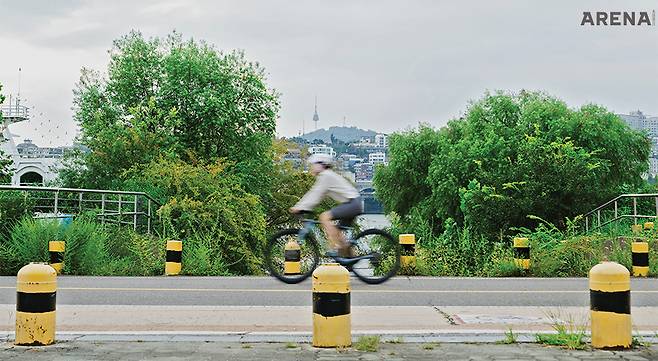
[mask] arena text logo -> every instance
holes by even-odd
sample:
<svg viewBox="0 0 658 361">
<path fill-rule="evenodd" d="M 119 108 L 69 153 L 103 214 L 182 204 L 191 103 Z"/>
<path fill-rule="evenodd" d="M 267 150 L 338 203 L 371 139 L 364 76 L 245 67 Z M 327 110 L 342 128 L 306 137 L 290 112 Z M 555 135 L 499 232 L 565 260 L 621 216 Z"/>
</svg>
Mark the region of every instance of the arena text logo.
<svg viewBox="0 0 658 361">
<path fill-rule="evenodd" d="M 613 11 L 608 12 L 602 11 L 598 11 L 594 12 L 584 11 L 581 22 L 581 26 L 589 25 L 590 26 L 656 26 L 656 14 L 655 9 L 651 11 L 630 11 L 632 12 Z"/>
</svg>

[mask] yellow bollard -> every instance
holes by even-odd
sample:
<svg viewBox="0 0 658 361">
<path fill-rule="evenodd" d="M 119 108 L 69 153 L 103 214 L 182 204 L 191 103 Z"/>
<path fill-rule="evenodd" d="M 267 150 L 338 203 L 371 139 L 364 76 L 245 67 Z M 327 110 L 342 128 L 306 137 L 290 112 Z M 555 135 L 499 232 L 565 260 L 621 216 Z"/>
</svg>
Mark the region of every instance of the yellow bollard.
<svg viewBox="0 0 658 361">
<path fill-rule="evenodd" d="M 632 242 L 632 262 L 633 276 L 638 277 L 644 277 L 648 276 L 649 270 L 649 246 L 648 242 Z"/>
<path fill-rule="evenodd" d="M 623 266 L 614 262 L 602 262 L 591 269 L 589 273 L 591 329 L 592 346 L 596 348 L 610 348 L 617 347 L 630 348 L 632 341 L 632 330 L 630 304 L 630 272 Z"/>
<path fill-rule="evenodd" d="M 633 234 L 641 234 L 643 226 L 639 224 L 633 224 L 635 225 L 631 225 L 631 229 Z"/>
<path fill-rule="evenodd" d="M 529 270 L 530 266 L 530 251 L 528 238 L 522 238 L 516 237 L 513 239 L 514 253 L 515 257 L 514 261 L 517 267 L 521 268 L 524 270 Z"/>
<path fill-rule="evenodd" d="M 645 222 L 643 226 L 644 226 L 644 230 L 649 231 L 650 231 L 654 229 L 654 222 Z"/>
<path fill-rule="evenodd" d="M 284 256 L 285 256 L 284 263 L 284 275 L 288 275 L 292 276 L 301 274 L 301 262 L 300 264 L 301 256 L 301 252 L 299 244 L 296 241 L 292 240 L 285 245 Z"/>
<path fill-rule="evenodd" d="M 65 247 L 65 241 L 49 241 L 50 266 L 56 270 L 57 274 L 61 274 L 63 268 L 63 264 Z"/>
<path fill-rule="evenodd" d="M 415 234 L 399 234 L 399 243 L 402 247 L 401 259 L 400 261 L 402 270 L 408 271 L 416 266 L 415 247 Z"/>
<path fill-rule="evenodd" d="M 48 345 L 54 343 L 55 337 L 57 275 L 55 270 L 46 263 L 30 263 L 20 269 L 17 275 L 16 327 L 15 334 L 15 345 Z"/>
<path fill-rule="evenodd" d="M 328 263 L 320 266 L 313 273 L 312 289 L 313 293 L 313 335 L 312 346 L 317 347 L 347 347 L 351 345 L 351 326 L 350 283 L 349 272 L 343 267 L 336 263 Z"/>
<path fill-rule="evenodd" d="M 181 272 L 182 264 L 182 241 L 174 240 L 168 240 L 166 247 L 166 255 L 165 274 L 169 276 L 170 275 L 177 275 Z"/>
</svg>

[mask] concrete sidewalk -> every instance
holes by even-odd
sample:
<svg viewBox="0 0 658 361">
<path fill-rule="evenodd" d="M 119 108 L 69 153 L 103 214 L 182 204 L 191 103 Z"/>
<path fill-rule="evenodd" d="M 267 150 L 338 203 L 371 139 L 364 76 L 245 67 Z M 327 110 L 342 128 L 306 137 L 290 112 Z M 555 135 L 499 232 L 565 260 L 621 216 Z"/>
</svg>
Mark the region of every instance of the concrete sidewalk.
<svg viewBox="0 0 658 361">
<path fill-rule="evenodd" d="M 312 334 L 312 307 L 301 306 L 120 306 L 60 305 L 57 311 L 57 341 L 113 342 L 120 341 L 170 342 L 290 342 L 299 343 L 310 342 Z M 464 342 L 495 343 L 504 340 L 510 328 L 520 342 L 535 342 L 536 333 L 555 333 L 553 326 L 556 322 L 566 324 L 570 332 L 588 332 L 589 320 L 589 309 L 581 307 L 494 307 L 472 306 L 362 306 L 352 308 L 352 334 L 354 341 L 364 335 L 380 335 L 383 340 L 395 340 L 401 337 L 408 343 L 446 342 L 455 343 Z M 645 342 L 658 344 L 658 307 L 634 307 L 632 316 L 634 321 L 633 334 Z M 0 305 L 0 341 L 13 341 L 15 305 Z"/>
<path fill-rule="evenodd" d="M 208 343 L 200 342 L 66 342 L 44 347 L 19 347 L 6 343 L 0 345 L 0 358 L 21 361 L 45 360 L 52 361 L 65 360 L 69 361 L 86 360 L 172 360 L 274 360 L 278 361 L 295 360 L 409 360 L 494 361 L 498 360 L 543 361 L 563 360 L 567 361 L 608 360 L 646 361 L 658 359 L 658 346 L 623 351 L 573 350 L 530 344 L 497 345 L 487 344 L 441 344 L 433 343 L 419 344 L 397 343 L 380 343 L 377 352 L 360 352 L 354 348 L 336 349 L 316 349 L 307 344 L 287 343 L 245 343 L 223 342 Z"/>
<path fill-rule="evenodd" d="M 57 330 L 71 332 L 146 332 L 151 331 L 196 332 L 310 332 L 312 328 L 312 309 L 308 306 L 174 306 L 114 305 L 58 305 L 57 310 Z M 576 328 L 586 328 L 589 324 L 589 309 L 584 307 L 509 307 L 479 306 L 353 306 L 352 311 L 352 330 L 358 332 L 444 332 L 451 333 L 473 330 L 485 330 L 503 332 L 509 329 L 531 331 L 550 331 L 555 321 L 572 325 Z M 633 307 L 632 316 L 635 331 L 651 334 L 658 331 L 658 307 Z M 0 305 L 0 331 L 14 331 L 15 305 Z"/>
</svg>

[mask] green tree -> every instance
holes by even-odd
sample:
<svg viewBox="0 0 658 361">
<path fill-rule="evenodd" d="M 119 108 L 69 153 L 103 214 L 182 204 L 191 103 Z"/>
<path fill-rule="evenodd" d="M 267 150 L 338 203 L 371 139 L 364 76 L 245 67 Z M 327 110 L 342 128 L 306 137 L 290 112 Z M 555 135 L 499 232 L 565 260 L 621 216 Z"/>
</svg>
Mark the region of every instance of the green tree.
<svg viewBox="0 0 658 361">
<path fill-rule="evenodd" d="M 106 79 L 93 70 L 83 69 L 81 78 L 74 93 L 75 119 L 82 127 L 81 141 L 92 151 L 76 155 L 83 158 L 82 167 L 72 167 L 63 173 L 62 181 L 68 185 L 104 188 L 120 187 L 122 175 L 135 164 L 147 164 L 160 156 L 177 157 L 189 162 L 201 161 L 210 162 L 223 157 L 232 162 L 231 172 L 240 177 L 241 183 L 246 190 L 266 197 L 269 184 L 268 176 L 273 165 L 269 154 L 279 107 L 278 94 L 266 86 L 264 69 L 258 63 L 248 61 L 241 51 L 221 52 L 202 41 L 185 40 L 175 32 L 164 39 L 157 38 L 145 39 L 141 33 L 134 31 L 113 42 Z"/>
<path fill-rule="evenodd" d="M 437 234 L 442 231 L 444 221 L 450 218 L 480 234 L 500 237 L 512 226 L 533 226 L 535 221 L 526 216 L 534 215 L 561 226 L 565 219 L 585 212 L 629 187 L 636 188 L 644 183 L 640 176 L 647 168 L 650 143 L 646 135 L 629 129 L 617 116 L 597 105 L 586 105 L 576 110 L 569 109 L 564 102 L 542 93 L 522 92 L 517 95 L 503 93 L 487 94 L 480 100 L 471 104 L 464 118 L 450 121 L 447 126 L 437 131 L 426 126 L 407 132 L 393 135 L 390 139 L 390 162 L 388 166 L 379 168 L 375 175 L 375 187 L 387 210 L 396 212 L 405 218 L 414 215 L 429 221 Z"/>
</svg>

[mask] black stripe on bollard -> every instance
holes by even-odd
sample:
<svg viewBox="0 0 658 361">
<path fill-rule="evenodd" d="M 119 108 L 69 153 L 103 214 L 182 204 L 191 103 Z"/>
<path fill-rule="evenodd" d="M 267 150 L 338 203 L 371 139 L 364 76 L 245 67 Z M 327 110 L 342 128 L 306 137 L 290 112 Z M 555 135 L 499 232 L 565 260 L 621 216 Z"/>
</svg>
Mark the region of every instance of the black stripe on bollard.
<svg viewBox="0 0 658 361">
<path fill-rule="evenodd" d="M 16 310 L 19 312 L 34 313 L 41 313 L 56 311 L 56 292 L 44 293 L 31 293 L 17 292 Z"/>
<path fill-rule="evenodd" d="M 350 314 L 350 293 L 313 293 L 313 313 L 318 314 L 324 317 L 332 317 Z"/>
<path fill-rule="evenodd" d="M 167 250 L 166 253 L 166 262 L 170 262 L 181 263 L 182 261 L 182 251 L 177 251 Z"/>
<path fill-rule="evenodd" d="M 286 250 L 284 253 L 285 261 L 290 262 L 299 262 L 301 258 L 301 254 L 300 250 Z"/>
<path fill-rule="evenodd" d="M 529 247 L 516 247 L 515 246 L 514 251 L 515 258 L 520 259 L 529 259 L 530 257 L 530 251 Z"/>
<path fill-rule="evenodd" d="M 632 265 L 638 267 L 648 267 L 649 265 L 649 254 L 647 253 L 632 253 Z"/>
<path fill-rule="evenodd" d="M 413 256 L 415 253 L 415 244 L 402 244 L 402 255 L 405 256 Z"/>
<path fill-rule="evenodd" d="M 50 262 L 51 264 L 62 263 L 64 259 L 64 255 L 63 252 L 55 252 L 51 251 L 50 254 Z"/>
<path fill-rule="evenodd" d="M 590 300 L 591 310 L 594 311 L 609 312 L 621 314 L 630 314 L 630 291 L 606 292 L 602 291 L 590 290 Z"/>
</svg>

